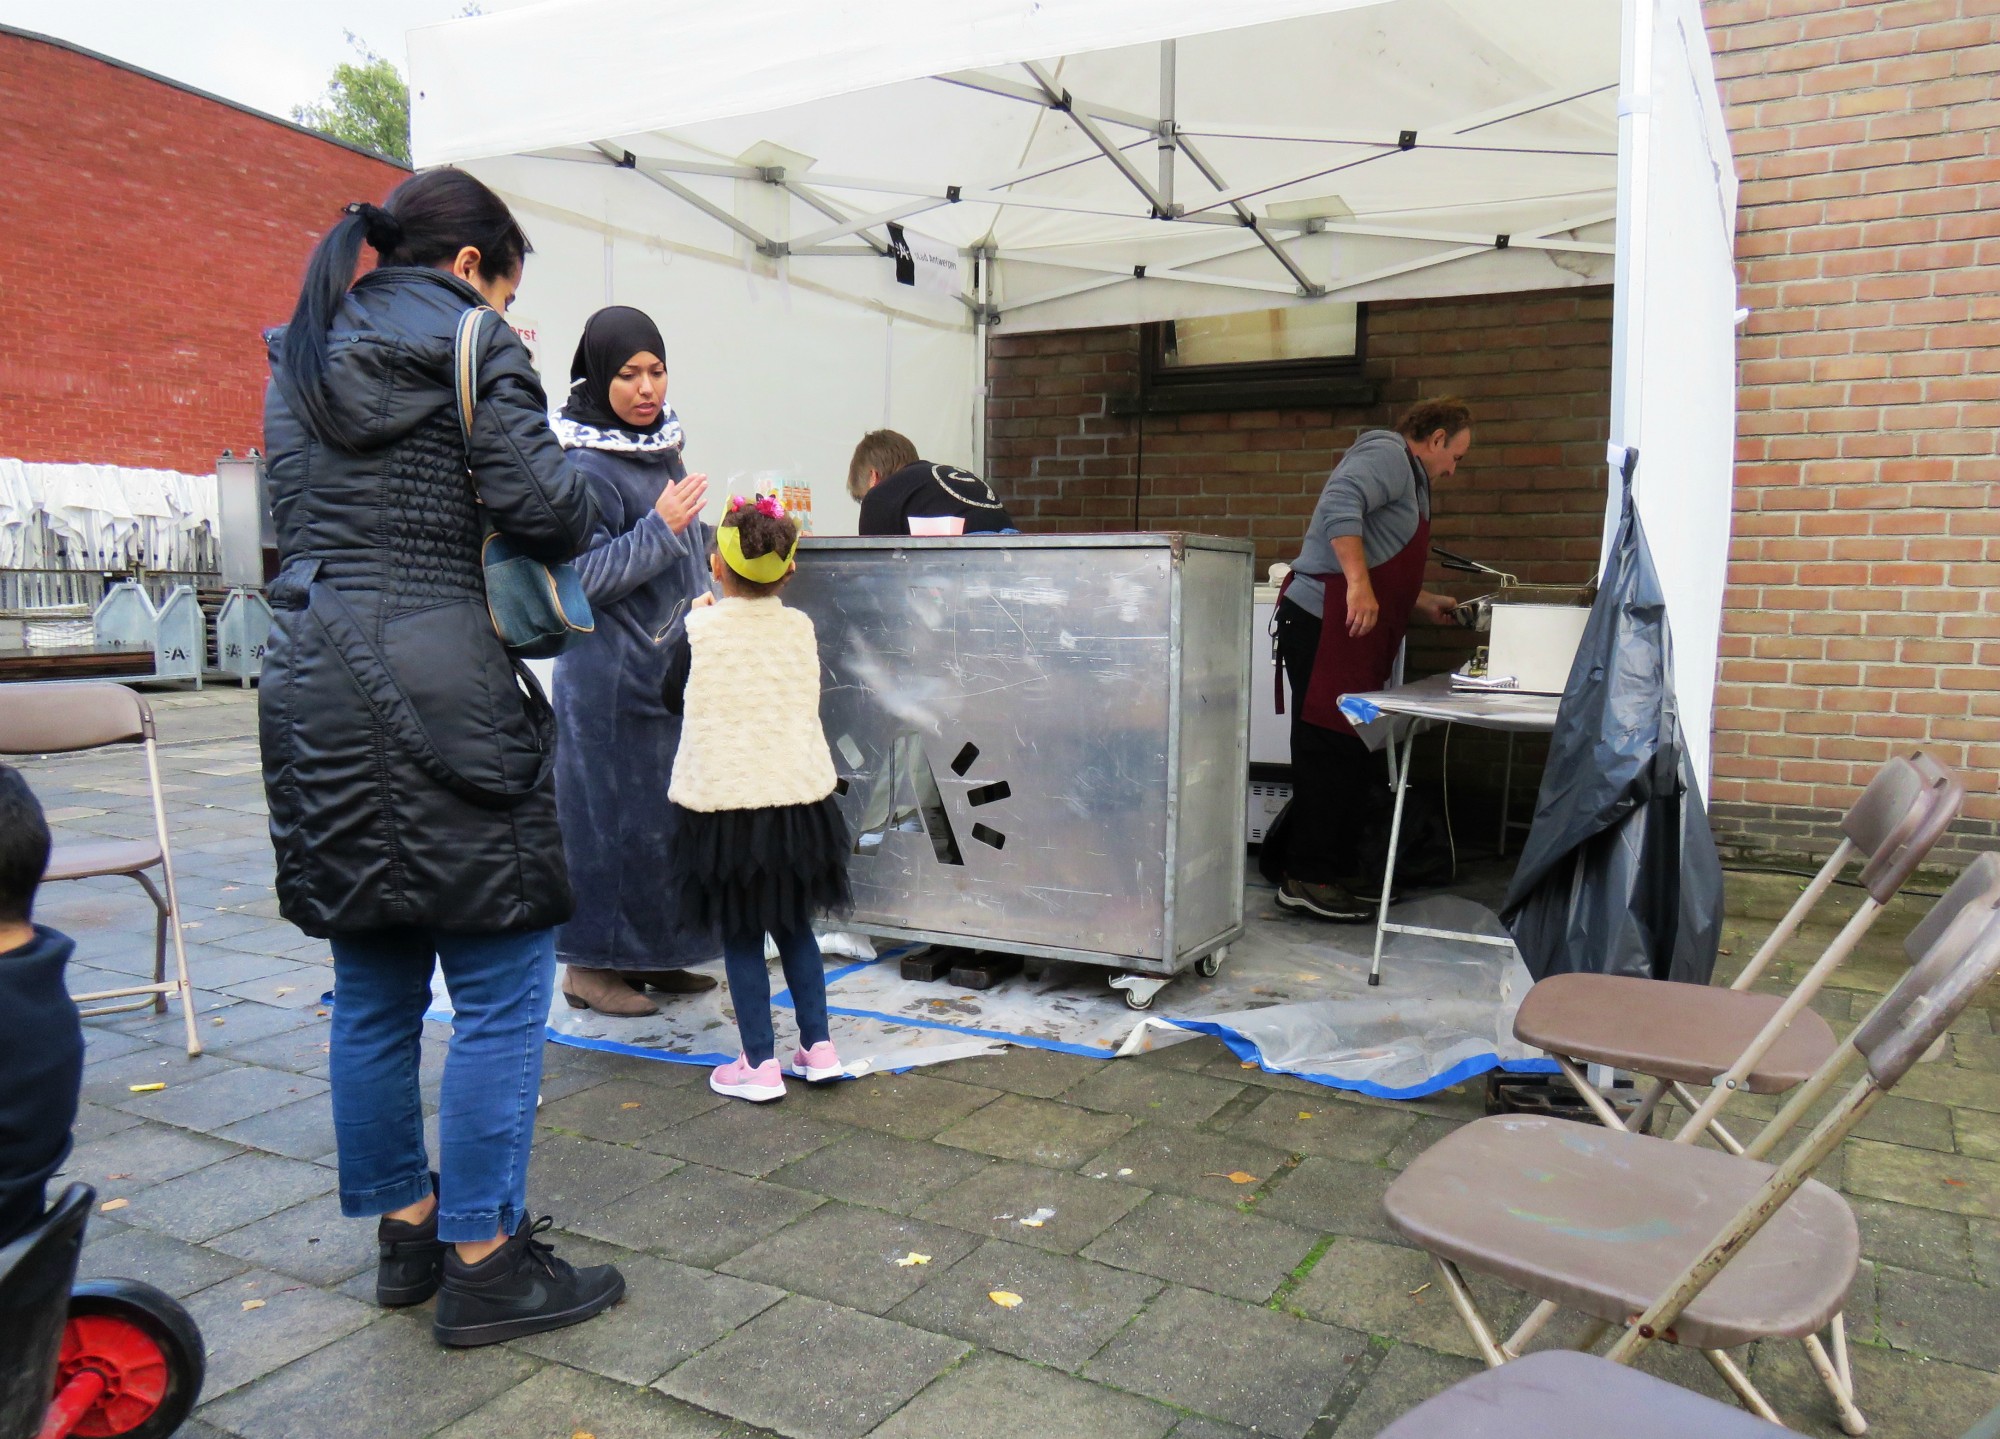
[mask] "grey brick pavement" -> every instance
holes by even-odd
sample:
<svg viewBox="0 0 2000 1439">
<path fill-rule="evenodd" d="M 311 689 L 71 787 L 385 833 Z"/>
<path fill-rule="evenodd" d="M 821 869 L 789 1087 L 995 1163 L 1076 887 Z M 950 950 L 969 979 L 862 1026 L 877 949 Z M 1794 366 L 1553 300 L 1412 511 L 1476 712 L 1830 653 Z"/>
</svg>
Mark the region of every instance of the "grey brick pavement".
<svg viewBox="0 0 2000 1439">
<path fill-rule="evenodd" d="M 371 1228 L 339 1217 L 325 1096 L 327 949 L 276 919 L 248 695 L 156 695 L 206 1056 L 190 1063 L 178 1050 L 177 1014 L 92 1021 L 85 1108 L 69 1173 L 128 1203 L 93 1222 L 85 1270 L 142 1277 L 186 1298 L 213 1350 L 205 1402 L 185 1435 L 277 1439 L 370 1435 L 709 1439 L 775 1433 L 806 1439 L 1123 1439 L 1363 1436 L 1472 1369 L 1468 1345 L 1417 1255 L 1381 1223 L 1378 1198 L 1399 1167 L 1479 1107 L 1470 1090 L 1407 1106 L 1360 1100 L 1243 1067 L 1208 1039 L 1114 1064 L 1026 1050 L 801 1094 L 774 1111 L 715 1101 L 694 1070 L 552 1045 L 530 1202 L 554 1214 L 574 1258 L 624 1266 L 631 1297 L 600 1322 L 490 1350 L 452 1355 L 430 1343 L 424 1313 L 386 1314 L 370 1304 Z M 1850 1314 L 1862 1401 L 1882 1439 L 1956 1434 L 2000 1397 L 2000 1037 L 1981 1008 L 1828 1172 L 1853 1196 L 1868 1259 Z M 77 937 L 79 968 L 129 975 L 149 963 L 149 906 L 132 886 L 97 882 L 51 888 L 40 917 Z M 61 832 L 132 834 L 145 817 L 130 755 L 37 760 L 27 770 Z M 1743 1361 L 1806 1433 L 1839 1432 L 1795 1346 L 1758 1346 Z M 1820 1006 L 1838 1026 L 1896 974 L 1901 905 Z M 1790 897 L 1789 881 L 1732 879 L 1731 945 L 1740 953 Z M 1706 1365 L 1656 1347 L 1647 1363 L 1713 1393 Z M 1041 1229 L 1017 1221 L 1043 1205 L 1057 1212 Z M 433 1099 L 441 1043 L 425 1047 Z M 1025 1300 L 1005 1310 L 986 1297 L 1002 1288 Z"/>
</svg>

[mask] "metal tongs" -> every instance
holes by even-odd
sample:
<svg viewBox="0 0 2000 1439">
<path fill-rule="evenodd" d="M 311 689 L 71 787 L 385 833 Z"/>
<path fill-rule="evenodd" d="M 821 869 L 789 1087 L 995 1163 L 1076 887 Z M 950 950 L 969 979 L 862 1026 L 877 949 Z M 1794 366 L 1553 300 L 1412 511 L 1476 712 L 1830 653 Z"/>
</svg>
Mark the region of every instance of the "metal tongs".
<svg viewBox="0 0 2000 1439">
<path fill-rule="evenodd" d="M 1491 576 L 1499 580 L 1502 589 L 1518 587 L 1520 583 L 1517 576 L 1453 552 L 1434 544 L 1429 548 L 1444 568 L 1459 572 Z M 1489 594 L 1461 603 L 1451 612 L 1455 622 L 1468 629 L 1483 630 L 1490 626 L 1490 610 L 1493 597 Z"/>
</svg>

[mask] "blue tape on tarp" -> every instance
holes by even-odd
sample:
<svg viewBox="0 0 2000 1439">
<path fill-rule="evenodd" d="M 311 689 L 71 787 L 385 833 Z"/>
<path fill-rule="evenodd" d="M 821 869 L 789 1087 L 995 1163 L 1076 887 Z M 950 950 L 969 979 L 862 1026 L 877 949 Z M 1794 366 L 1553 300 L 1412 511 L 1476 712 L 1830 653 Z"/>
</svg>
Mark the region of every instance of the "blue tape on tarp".
<svg viewBox="0 0 2000 1439">
<path fill-rule="evenodd" d="M 1257 1047 L 1238 1032 L 1220 1023 L 1188 1020 L 1174 1020 L 1176 1026 L 1219 1037 L 1241 1062 L 1256 1064 L 1263 1072 L 1284 1074 L 1324 1086 L 1391 1100 L 1424 1098 L 1495 1069 L 1514 1074 L 1556 1074 L 1561 1072 L 1554 1061 L 1545 1059 L 1503 1060 L 1492 1054 L 1471 1057 L 1419 1085 L 1401 1088 L 1265 1064 Z"/>
<path fill-rule="evenodd" d="M 1361 695 L 1341 695 L 1338 701 L 1338 707 L 1346 718 L 1352 723 L 1358 725 L 1369 723 L 1379 719 L 1383 712 L 1379 707 Z"/>
</svg>

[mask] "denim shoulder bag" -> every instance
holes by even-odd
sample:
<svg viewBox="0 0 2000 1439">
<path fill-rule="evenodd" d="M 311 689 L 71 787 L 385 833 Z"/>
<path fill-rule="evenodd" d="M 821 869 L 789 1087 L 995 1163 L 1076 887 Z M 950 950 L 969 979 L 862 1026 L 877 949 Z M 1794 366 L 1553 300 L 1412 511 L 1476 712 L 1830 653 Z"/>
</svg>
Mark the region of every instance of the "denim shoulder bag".
<svg viewBox="0 0 2000 1439">
<path fill-rule="evenodd" d="M 488 612 L 495 631 L 510 654 L 525 659 L 550 658 L 560 653 L 575 635 L 594 631 L 594 619 L 576 567 L 568 563 L 548 565 L 526 554 L 494 527 L 481 505 L 484 534 L 481 557 Z M 468 310 L 459 322 L 454 339 L 454 367 L 457 410 L 467 454 L 468 472 L 477 501 L 477 480 L 470 467 L 474 417 L 478 398 L 478 340 L 483 317 L 493 311 L 482 305 Z"/>
</svg>

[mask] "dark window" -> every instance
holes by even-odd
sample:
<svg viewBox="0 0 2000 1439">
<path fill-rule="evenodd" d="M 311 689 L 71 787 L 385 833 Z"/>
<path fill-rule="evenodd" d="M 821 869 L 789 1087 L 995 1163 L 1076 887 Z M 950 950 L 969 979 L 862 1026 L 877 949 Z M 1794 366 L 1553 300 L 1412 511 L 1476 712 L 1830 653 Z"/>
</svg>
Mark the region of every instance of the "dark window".
<svg viewBox="0 0 2000 1439">
<path fill-rule="evenodd" d="M 1375 387 L 1363 377 L 1365 309 L 1360 305 L 1330 302 L 1189 320 L 1154 322 L 1143 327 L 1138 395 L 1116 408 L 1125 412 L 1160 413 L 1291 407 L 1330 407 L 1372 403 Z"/>
</svg>

